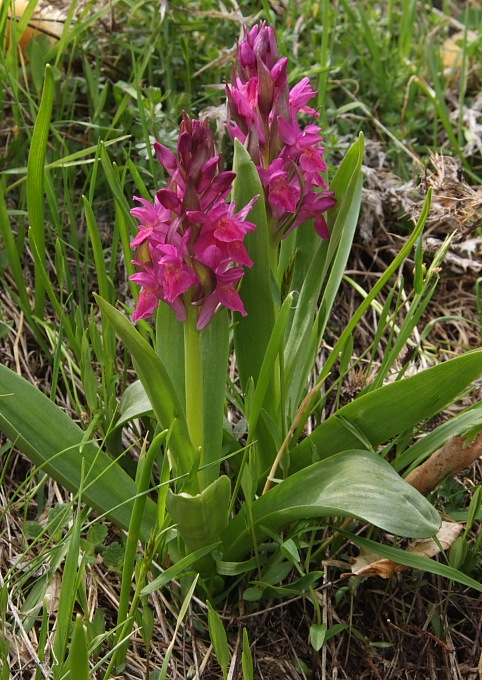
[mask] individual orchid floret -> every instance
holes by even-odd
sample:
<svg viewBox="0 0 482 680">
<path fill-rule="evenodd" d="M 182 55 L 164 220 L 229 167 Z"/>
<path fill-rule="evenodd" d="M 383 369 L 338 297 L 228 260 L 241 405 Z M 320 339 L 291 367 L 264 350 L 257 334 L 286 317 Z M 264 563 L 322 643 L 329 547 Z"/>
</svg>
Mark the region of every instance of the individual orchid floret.
<svg viewBox="0 0 482 680">
<path fill-rule="evenodd" d="M 301 187 L 297 176 L 293 172 L 289 173 L 286 169 L 290 165 L 286 165 L 282 158 L 278 158 L 270 165 L 268 169 L 260 168 L 258 169 L 262 184 L 265 188 L 268 202 L 275 217 L 280 217 L 285 212 L 295 214 L 301 195 Z"/>
<path fill-rule="evenodd" d="M 191 267 L 186 264 L 182 251 L 178 250 L 174 245 L 166 244 L 163 246 L 159 246 L 157 250 L 162 256 L 158 261 L 159 266 L 160 276 L 163 282 L 163 296 L 166 302 L 171 304 L 184 293 L 192 287 L 196 285 L 198 281 L 197 277 Z"/>
<path fill-rule="evenodd" d="M 255 225 L 245 220 L 255 201 L 251 201 L 242 210 L 234 215 L 235 203 L 228 204 L 220 202 L 213 206 L 208 215 L 200 211 L 189 211 L 189 218 L 193 223 L 201 225 L 201 230 L 194 247 L 195 254 L 199 261 L 216 270 L 221 263 L 230 260 L 249 267 L 253 264 L 243 243 L 246 234 L 254 229 Z"/>
<path fill-rule="evenodd" d="M 130 278 L 143 287 L 132 320 L 148 318 L 162 300 L 171 307 L 180 321 L 187 319 L 187 305 L 192 305 L 199 310 L 197 327 L 200 331 L 208 324 L 219 305 L 243 312 L 244 308 L 236 289 L 244 273 L 243 266 L 253 266 L 243 242 L 247 233 L 256 227 L 246 220 L 255 200 L 237 212 L 234 202 L 226 203 L 236 173 L 220 171 L 220 156 L 215 153 L 213 134 L 207 121 L 192 120 L 183 113 L 176 155 L 163 145 L 156 142 L 153 149 L 169 176 L 167 186 L 157 191 L 153 203 L 143 198 L 135 198 L 141 205 L 132 209 L 131 214 L 140 221 L 139 232 L 130 245 L 138 249 L 134 261 L 138 271 Z"/>
<path fill-rule="evenodd" d="M 205 300 L 200 313 L 197 326 L 199 330 L 203 330 L 209 323 L 218 306 L 222 305 L 227 308 L 240 313 L 245 317 L 247 314 L 242 301 L 237 291 L 237 289 L 244 273 L 242 267 L 233 267 L 225 269 L 221 266 L 216 273 L 216 283 L 215 287 L 211 293 Z"/>
<path fill-rule="evenodd" d="M 161 242 L 164 238 L 164 233 L 167 228 L 168 221 L 171 213 L 159 201 L 156 196 L 153 204 L 146 199 L 134 196 L 134 199 L 142 204 L 142 207 L 137 207 L 131 210 L 131 214 L 141 222 L 141 227 L 137 236 L 131 243 L 131 247 L 137 247 L 147 240 L 152 239 L 159 239 Z"/>
<path fill-rule="evenodd" d="M 306 195 L 301 207 L 294 221 L 285 232 L 285 236 L 298 226 L 311 219 L 313 220 L 314 228 L 317 234 L 324 239 L 329 239 L 329 231 L 327 223 L 323 213 L 332 208 L 337 203 L 332 192 L 328 192 L 324 193 L 311 191 Z"/>
<path fill-rule="evenodd" d="M 163 291 L 160 279 L 156 274 L 156 267 L 151 263 L 150 265 L 134 260 L 134 264 L 138 267 L 138 272 L 130 277 L 130 278 L 142 287 L 137 306 L 132 316 L 132 320 L 135 322 L 141 319 L 150 317 L 158 305 L 159 301 L 163 296 Z"/>
<path fill-rule="evenodd" d="M 298 112 L 306 113 L 315 117 L 319 116 L 318 112 L 312 108 L 305 105 L 318 93 L 312 90 L 310 82 L 308 77 L 305 77 L 289 91 L 289 103 L 290 111 L 295 114 Z"/>
</svg>

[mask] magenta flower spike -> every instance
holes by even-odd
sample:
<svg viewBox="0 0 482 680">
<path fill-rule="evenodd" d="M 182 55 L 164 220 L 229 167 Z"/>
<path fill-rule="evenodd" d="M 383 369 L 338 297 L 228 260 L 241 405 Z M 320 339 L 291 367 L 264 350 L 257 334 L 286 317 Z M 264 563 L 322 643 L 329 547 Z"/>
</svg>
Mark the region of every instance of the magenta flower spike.
<svg viewBox="0 0 482 680">
<path fill-rule="evenodd" d="M 220 305 L 244 313 L 244 307 L 236 289 L 244 274 L 243 266 L 253 266 L 243 242 L 247 233 L 256 227 L 246 219 L 255 199 L 235 214 L 235 203 L 227 203 L 226 199 L 231 190 L 236 173 L 220 171 L 220 156 L 215 154 L 214 139 L 208 121 L 191 120 L 184 112 L 176 154 L 156 141 L 154 148 L 157 157 L 169 175 L 167 187 L 158 190 L 152 203 L 146 199 L 134 197 L 141 205 L 132 209 L 131 213 L 140 222 L 138 234 L 130 244 L 138 251 L 133 261 L 139 271 L 130 277 L 142 287 L 137 307 L 132 317 L 134 321 L 150 317 L 161 301 L 170 305 L 180 322 L 187 320 L 187 306 L 191 305 L 199 308 L 197 327 L 199 331 L 206 327 Z"/>
<path fill-rule="evenodd" d="M 322 238 L 329 238 L 328 226 L 323 214 L 335 204 L 334 192 L 329 191 L 322 174 L 327 170 L 323 155 L 325 149 L 322 145 L 321 128 L 312 122 L 302 127 L 299 120 L 299 113 L 315 117 L 319 114 L 307 104 L 317 93 L 312 90 L 309 79 L 305 77 L 290 90 L 288 86 L 288 59 L 278 57 L 278 48 L 274 28 L 263 22 L 249 30 L 245 29 L 244 39 L 238 45 L 237 72 L 233 72 L 231 85 L 226 86 L 228 108 L 230 119 L 228 127 L 231 138 L 238 138 L 247 148 L 253 161 L 257 166 L 264 189 L 267 205 L 273 218 L 273 239 L 284 238 L 297 226 L 306 220 L 313 219 L 315 229 Z"/>
</svg>

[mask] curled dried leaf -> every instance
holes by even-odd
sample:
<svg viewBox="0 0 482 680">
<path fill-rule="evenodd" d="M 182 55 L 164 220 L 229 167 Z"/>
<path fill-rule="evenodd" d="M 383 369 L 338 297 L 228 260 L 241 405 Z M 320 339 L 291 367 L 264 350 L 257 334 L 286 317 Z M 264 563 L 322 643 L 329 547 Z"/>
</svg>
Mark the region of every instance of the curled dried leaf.
<svg viewBox="0 0 482 680">
<path fill-rule="evenodd" d="M 406 477 L 406 481 L 416 488 L 423 495 L 428 494 L 446 477 L 455 475 L 468 467 L 482 455 L 482 433 L 481 431 L 470 445 L 463 437 L 454 437 L 447 441 L 445 445 L 432 454 L 423 464 L 416 468 Z"/>
<path fill-rule="evenodd" d="M 443 549 L 444 551 L 449 549 L 459 535 L 463 528 L 462 524 L 450 522 L 442 522 L 441 528 L 434 538 L 416 540 L 411 543 L 405 552 L 430 558 L 436 556 Z M 360 554 L 353 563 L 351 568 L 354 575 L 365 576 L 379 576 L 386 579 L 390 577 L 391 575 L 408 569 L 409 567 L 388 559 L 379 559 L 377 555 L 361 549 Z"/>
</svg>

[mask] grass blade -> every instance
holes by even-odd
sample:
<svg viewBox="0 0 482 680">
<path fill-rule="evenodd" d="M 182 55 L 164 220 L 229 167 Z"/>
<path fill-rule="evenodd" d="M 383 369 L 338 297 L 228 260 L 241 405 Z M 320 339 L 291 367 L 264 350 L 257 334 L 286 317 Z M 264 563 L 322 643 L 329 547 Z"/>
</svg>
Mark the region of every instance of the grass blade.
<svg viewBox="0 0 482 680">
<path fill-rule="evenodd" d="M 27 168 L 27 204 L 30 227 L 29 235 L 31 240 L 35 243 L 35 314 L 40 318 L 44 318 L 45 289 L 38 270 L 44 270 L 46 261 L 45 254 L 46 241 L 45 236 L 44 210 L 45 198 L 44 184 L 45 162 L 50 124 L 54 98 L 54 78 L 52 68 L 48 64 L 45 69 L 45 80 L 40 105 L 37 116 L 32 137 Z"/>
<path fill-rule="evenodd" d="M 89 680 L 90 676 L 89 662 L 86 632 L 83 623 L 81 615 L 77 613 L 68 660 L 70 671 L 70 680 Z"/>
<path fill-rule="evenodd" d="M 176 641 L 177 633 L 181 625 L 188 608 L 191 602 L 199 576 L 198 574 L 194 579 L 192 584 L 184 600 L 177 618 L 176 624 L 172 639 L 166 652 L 160 673 L 159 680 L 166 680 L 170 660 Z"/>
<path fill-rule="evenodd" d="M 77 512 L 74 522 L 68 546 L 66 559 L 64 567 L 57 616 L 57 623 L 56 634 L 53 648 L 57 664 L 61 666 L 65 657 L 70 626 L 78 584 L 79 574 L 79 569 L 83 568 L 79 563 L 80 539 L 81 522 L 82 515 L 80 507 L 80 500 L 82 496 L 82 488 L 80 488 Z M 82 470 L 82 478 L 85 477 Z"/>
<path fill-rule="evenodd" d="M 208 601 L 208 621 L 209 633 L 216 656 L 222 670 L 224 680 L 227 680 L 228 674 L 228 668 L 230 660 L 230 655 L 226 632 L 226 631 L 219 615 Z"/>
</svg>

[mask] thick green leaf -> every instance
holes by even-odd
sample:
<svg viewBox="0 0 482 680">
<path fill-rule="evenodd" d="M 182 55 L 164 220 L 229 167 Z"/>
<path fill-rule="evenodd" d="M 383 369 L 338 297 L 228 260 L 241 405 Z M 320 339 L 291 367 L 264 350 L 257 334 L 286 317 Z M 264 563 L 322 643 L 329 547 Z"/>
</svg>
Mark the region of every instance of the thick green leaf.
<svg viewBox="0 0 482 680">
<path fill-rule="evenodd" d="M 246 270 L 241 285 L 240 294 L 247 312 L 247 316 L 236 315 L 237 323 L 234 330 L 236 359 L 242 386 L 246 389 L 247 381 L 251 376 L 257 384 L 263 361 L 275 321 L 275 311 L 272 292 L 269 256 L 270 240 L 263 196 L 263 190 L 257 170 L 244 146 L 236 139 L 235 146 L 233 170 L 237 173 L 233 188 L 233 197 L 237 209 L 243 208 L 256 194 L 260 196 L 249 215 L 248 219 L 256 224 L 257 228 L 246 236 L 245 243 L 250 256 L 254 263 L 252 267 Z M 266 401 L 270 406 L 270 410 L 276 407 L 274 386 L 271 382 Z"/>
<path fill-rule="evenodd" d="M 325 362 L 316 381 L 316 387 L 319 388 L 324 382 L 337 362 L 346 345 L 350 342 L 353 331 L 376 297 L 403 263 L 418 240 L 425 224 L 429 211 L 431 199 L 431 189 L 429 189 L 418 221 L 412 233 L 400 251 L 371 289 L 366 298 L 354 313 L 336 342 Z M 309 403 L 303 404 L 303 408 L 298 410 L 295 419 L 297 423 L 297 430 L 299 434 L 308 419 L 318 395 L 312 392 Z M 313 342 L 314 334 L 312 334 L 311 342 Z"/>
<path fill-rule="evenodd" d="M 261 370 L 251 398 L 246 400 L 246 409 L 245 413 L 248 424 L 248 445 L 253 444 L 258 469 L 265 469 L 271 466 L 277 451 L 281 443 L 281 433 L 277 421 L 263 408 L 269 388 L 278 358 L 282 351 L 284 335 L 290 312 L 290 308 L 293 301 L 293 295 L 289 294 L 283 303 L 274 325 L 262 364 Z"/>
<path fill-rule="evenodd" d="M 224 418 L 225 387 L 229 355 L 229 334 L 227 313 L 225 309 L 220 311 L 201 334 L 201 340 L 204 410 L 204 467 L 202 474 L 205 487 L 219 477 L 219 463 L 213 464 L 222 457 Z M 162 333 L 162 342 L 155 338 L 159 354 L 171 379 L 175 380 L 181 391 L 182 403 L 185 403 L 185 392 L 183 379 L 184 367 L 180 365 L 184 358 L 182 324 L 176 320 L 174 315 L 167 305 L 162 305 L 158 312 L 156 329 Z M 131 419 L 152 412 L 152 407 L 145 389 L 140 381 L 136 381 L 126 389 L 121 401 L 121 417 L 117 425 L 123 424 Z M 170 339 L 166 328 L 174 333 Z M 167 323 L 161 327 L 160 318 Z"/>
<path fill-rule="evenodd" d="M 308 271 L 313 260 L 321 257 L 321 262 L 325 259 L 329 241 L 321 240 L 314 228 L 313 221 L 311 220 L 296 227 L 286 238 L 281 241 L 279 254 L 277 280 L 281 290 L 282 299 L 287 291 L 301 291 Z M 324 252 L 320 253 L 320 245 L 324 245 Z"/>
<path fill-rule="evenodd" d="M 169 490 L 167 498 L 167 508 L 173 520 L 177 524 L 178 530 L 183 540 L 191 552 L 195 551 L 219 541 L 222 532 L 228 524 L 228 513 L 231 491 L 231 484 L 229 478 L 223 475 L 200 493 L 194 496 L 184 493 L 175 494 Z"/>
<path fill-rule="evenodd" d="M 269 383 L 270 378 L 273 374 L 274 366 L 280 350 L 294 297 L 293 294 L 289 294 L 284 301 L 282 305 L 272 332 L 263 361 L 258 381 L 255 387 L 252 402 L 247 409 L 246 415 L 249 429 L 249 436 L 248 443 L 252 442 L 254 438 L 254 434 L 265 398 Z"/>
<path fill-rule="evenodd" d="M 310 642 L 315 651 L 319 651 L 325 642 L 327 630 L 327 625 L 323 623 L 324 624 L 314 624 L 310 626 Z"/>
<path fill-rule="evenodd" d="M 391 438 L 414 427 L 418 423 L 433 416 L 448 405 L 452 403 L 456 396 L 482 373 L 482 350 L 474 350 L 452 360 L 442 363 L 408 378 L 389 384 L 362 396 L 345 406 L 314 430 L 314 432 L 292 449 L 290 456 L 290 471 L 296 471 L 304 468 L 315 460 L 323 459 L 345 450 L 360 446 L 360 438 L 354 434 L 354 430 L 358 430 L 374 449 Z M 351 423 L 352 427 L 347 427 L 347 422 Z"/>
<path fill-rule="evenodd" d="M 100 297 L 95 296 L 103 314 L 107 317 L 131 355 L 136 372 L 144 387 L 157 419 L 164 429 L 170 429 L 173 421 L 177 421 L 177 425 L 172 429 L 169 444 L 172 453 L 175 475 L 189 474 L 197 459 L 197 454 L 191 442 L 188 431 L 183 407 L 176 393 L 167 371 L 159 356 L 137 331 L 129 320 L 120 312 Z M 197 483 L 194 477 L 192 483 Z"/>
<path fill-rule="evenodd" d="M 167 371 L 181 403 L 185 409 L 186 398 L 185 397 L 185 366 L 184 343 L 184 324 L 177 319 L 173 310 L 166 304 L 160 304 L 156 310 L 155 337 L 155 349 Z"/>
<path fill-rule="evenodd" d="M 440 518 L 433 506 L 417 491 L 400 477 L 387 462 L 375 454 L 362 450 L 350 450 L 311 465 L 280 483 L 251 504 L 249 516 L 245 505 L 222 534 L 223 548 L 223 560 L 232 561 L 243 559 L 252 547 L 252 538 L 254 534 L 258 543 L 271 531 L 277 531 L 295 521 L 308 518 L 332 516 L 352 516 L 371 523 L 393 534 L 418 538 L 434 535 L 440 526 Z"/>
<path fill-rule="evenodd" d="M 327 323 L 343 277 L 351 250 L 359 215 L 361 200 L 363 179 L 362 172 L 362 165 L 364 153 L 364 138 L 361 134 L 358 141 L 352 146 L 330 185 L 339 198 L 338 202 L 328 214 L 328 221 L 330 225 L 333 223 L 325 267 L 329 265 L 329 273 L 327 281 L 322 291 L 322 301 L 318 318 L 319 331 L 322 336 Z M 350 163 L 345 168 L 345 160 Z M 345 179 L 345 173 L 350 176 Z"/>
<path fill-rule="evenodd" d="M 84 441 L 85 433 L 60 409 L 34 386 L 4 366 L 0 366 L 0 429 L 32 462 L 73 493 L 78 492 L 81 482 L 82 459 L 84 459 L 85 476 L 82 494 L 82 499 L 90 506 L 109 517 L 118 526 L 127 530 L 137 490 L 134 481 L 106 454 L 90 441 Z M 141 529 L 141 539 L 147 540 L 156 521 L 156 505 L 147 498 Z"/>
<path fill-rule="evenodd" d="M 317 309 L 322 317 L 319 332 L 323 333 L 338 289 L 343 276 L 353 240 L 360 207 L 362 179 L 361 170 L 364 146 L 362 136 L 347 153 L 330 185 L 336 194 L 337 203 L 328 214 L 331 233 L 329 243 L 321 242 L 304 276 L 299 298 L 294 314 L 292 324 L 285 348 L 285 379 L 290 391 L 292 408 L 296 409 L 299 402 L 299 394 L 306 382 L 307 376 L 304 369 L 307 363 L 311 369 L 314 356 L 307 362 L 308 356 L 313 353 L 309 340 L 312 331 Z M 320 309 L 320 294 L 324 285 L 322 303 Z M 324 282 L 329 274 L 328 282 Z"/>
<path fill-rule="evenodd" d="M 132 420 L 153 412 L 152 407 L 145 389 L 140 380 L 137 380 L 128 386 L 121 397 L 120 406 L 121 416 L 115 425 L 118 427 Z"/>
</svg>

